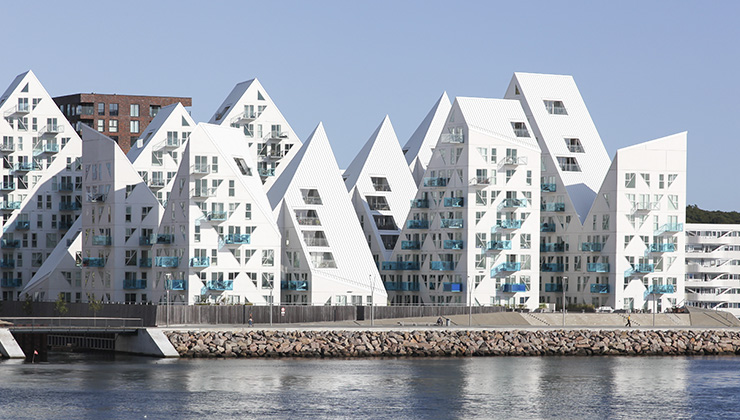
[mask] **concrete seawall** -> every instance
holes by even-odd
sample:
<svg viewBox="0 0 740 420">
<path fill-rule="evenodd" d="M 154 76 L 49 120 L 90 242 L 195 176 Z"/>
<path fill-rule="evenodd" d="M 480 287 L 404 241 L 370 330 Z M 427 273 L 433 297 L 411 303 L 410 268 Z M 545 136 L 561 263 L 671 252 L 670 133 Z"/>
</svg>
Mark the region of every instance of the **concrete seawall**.
<svg viewBox="0 0 740 420">
<path fill-rule="evenodd" d="M 585 329 L 561 330 L 460 330 L 429 329 L 409 331 L 347 331 L 341 330 L 299 331 L 251 330 L 234 332 L 194 331 L 169 331 L 165 333 L 181 357 L 305 357 L 320 358 L 343 357 L 400 357 L 493 356 L 601 355 L 675 355 L 740 354 L 740 331 L 710 330 L 592 330 Z"/>
</svg>

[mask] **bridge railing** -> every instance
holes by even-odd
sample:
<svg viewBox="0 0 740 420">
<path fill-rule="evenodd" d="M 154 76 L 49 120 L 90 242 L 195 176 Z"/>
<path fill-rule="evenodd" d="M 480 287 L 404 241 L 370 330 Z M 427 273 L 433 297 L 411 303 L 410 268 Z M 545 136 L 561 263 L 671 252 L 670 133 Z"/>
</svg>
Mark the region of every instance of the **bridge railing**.
<svg viewBox="0 0 740 420">
<path fill-rule="evenodd" d="M 98 317 L 5 317 L 0 320 L 11 323 L 10 328 L 16 328 L 20 327 L 25 328 L 87 328 L 91 327 L 96 328 L 140 328 L 144 326 L 143 318 L 120 318 Z"/>
</svg>

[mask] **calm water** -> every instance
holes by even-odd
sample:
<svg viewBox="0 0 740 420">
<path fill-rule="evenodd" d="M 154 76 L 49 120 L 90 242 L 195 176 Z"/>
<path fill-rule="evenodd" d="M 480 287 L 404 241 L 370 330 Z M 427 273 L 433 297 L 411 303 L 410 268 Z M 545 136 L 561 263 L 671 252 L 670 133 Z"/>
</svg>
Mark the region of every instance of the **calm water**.
<svg viewBox="0 0 740 420">
<path fill-rule="evenodd" d="M 165 360 L 124 356 L 69 354 L 51 354 L 48 364 L 25 364 L 13 361 L 0 361 L 0 418 L 66 419 L 73 418 L 183 419 L 226 418 L 395 418 L 399 419 L 578 418 L 600 419 L 611 418 L 740 418 L 740 357 L 582 357 L 426 359 L 291 360 Z"/>
</svg>

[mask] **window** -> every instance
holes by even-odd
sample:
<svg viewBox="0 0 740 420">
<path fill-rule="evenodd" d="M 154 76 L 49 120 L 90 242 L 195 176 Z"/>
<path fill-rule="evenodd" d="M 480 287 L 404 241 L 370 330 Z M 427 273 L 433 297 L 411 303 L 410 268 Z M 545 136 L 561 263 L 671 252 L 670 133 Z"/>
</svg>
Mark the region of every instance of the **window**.
<svg viewBox="0 0 740 420">
<path fill-rule="evenodd" d="M 608 214 L 604 214 L 603 216 L 602 214 L 602 230 L 608 230 L 609 228 L 609 216 Z"/>
<path fill-rule="evenodd" d="M 567 112 L 562 101 L 544 100 L 544 104 L 549 114 L 558 115 L 567 115 Z"/>
<path fill-rule="evenodd" d="M 625 187 L 628 188 L 635 188 L 635 173 L 625 173 Z"/>
<path fill-rule="evenodd" d="M 274 264 L 274 250 L 270 249 L 266 249 L 268 250 L 262 250 L 262 266 L 273 266 Z"/>
<path fill-rule="evenodd" d="M 668 195 L 668 199 L 671 211 L 672 210 L 678 210 L 679 204 L 679 202 L 678 195 Z"/>
<path fill-rule="evenodd" d="M 130 121 L 130 132 L 133 133 L 138 133 L 140 129 L 140 125 L 138 120 L 134 120 Z"/>
<path fill-rule="evenodd" d="M 109 121 L 109 132 L 117 132 L 118 130 L 118 120 L 112 119 L 110 120 Z"/>
<path fill-rule="evenodd" d="M 371 177 L 371 181 L 376 192 L 377 191 L 391 191 L 390 187 L 386 178 L 384 177 Z"/>
<path fill-rule="evenodd" d="M 140 115 L 140 109 L 139 104 L 131 104 L 130 107 L 130 116 L 133 117 L 139 117 Z"/>
<path fill-rule="evenodd" d="M 97 106 L 97 114 L 100 115 L 105 115 L 105 103 L 98 103 Z"/>
<path fill-rule="evenodd" d="M 321 198 L 318 192 L 318 190 L 314 189 L 301 189 L 302 196 L 305 204 L 312 205 L 321 205 L 322 203 Z"/>
<path fill-rule="evenodd" d="M 118 110 L 119 108 L 117 103 L 113 103 L 109 104 L 109 115 L 112 116 L 118 116 Z"/>
<path fill-rule="evenodd" d="M 229 182 L 228 193 L 229 197 L 234 197 L 235 195 L 235 182 L 236 181 L 232 180 L 227 181 Z"/>
<path fill-rule="evenodd" d="M 252 212 L 251 213 L 252 208 L 251 207 L 251 203 L 245 203 L 245 219 L 247 220 L 251 220 Z"/>
<path fill-rule="evenodd" d="M 106 131 L 105 130 L 105 120 L 102 119 L 98 119 L 97 122 L 97 131 L 102 132 Z"/>
<path fill-rule="evenodd" d="M 523 122 L 511 122 L 512 127 L 517 138 L 518 137 L 528 138 L 531 136 L 530 135 L 527 128 L 525 123 Z"/>
<path fill-rule="evenodd" d="M 154 117 L 156 116 L 161 108 L 161 106 L 159 105 L 150 105 L 149 110 L 149 116 L 153 118 Z"/>
<path fill-rule="evenodd" d="M 530 170 L 529 169 L 526 173 L 526 184 L 528 185 L 532 185 L 532 171 Z"/>
<path fill-rule="evenodd" d="M 573 172 L 580 172 L 581 170 L 576 158 L 572 157 L 557 157 L 558 163 L 562 171 Z"/>
<path fill-rule="evenodd" d="M 644 181 L 649 188 L 650 186 L 650 174 L 646 173 L 641 173 L 641 175 Z"/>
<path fill-rule="evenodd" d="M 249 168 L 246 164 L 245 160 L 241 158 L 235 158 L 235 163 L 236 161 L 237 166 L 243 175 L 251 176 L 252 175 L 251 168 Z"/>
<path fill-rule="evenodd" d="M 575 153 L 585 153 L 585 152 L 581 143 L 579 139 L 577 138 L 566 138 L 564 139 L 569 151 Z"/>
<path fill-rule="evenodd" d="M 218 173 L 218 158 L 217 156 L 213 156 L 212 159 L 211 172 L 214 173 Z"/>
</svg>

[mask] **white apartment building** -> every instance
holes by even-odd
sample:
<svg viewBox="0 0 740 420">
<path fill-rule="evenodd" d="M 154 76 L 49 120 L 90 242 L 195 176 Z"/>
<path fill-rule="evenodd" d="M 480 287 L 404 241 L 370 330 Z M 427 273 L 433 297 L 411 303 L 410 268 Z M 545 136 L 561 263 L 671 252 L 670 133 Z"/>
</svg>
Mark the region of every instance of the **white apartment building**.
<svg viewBox="0 0 740 420">
<path fill-rule="evenodd" d="M 244 140 L 249 147 L 251 158 L 257 165 L 257 172 L 264 184 L 266 192 L 279 174 L 279 165 L 286 163 L 293 157 L 291 150 L 300 146 L 301 142 L 280 111 L 256 78 L 236 85 L 218 109 L 209 122 L 213 124 L 238 128 L 242 131 Z"/>
<path fill-rule="evenodd" d="M 400 228 L 405 221 L 410 209 L 410 204 L 416 193 L 417 187 L 405 160 L 397 138 L 387 115 L 343 174 L 345 182 L 356 213 L 377 266 L 390 259 L 400 233 Z"/>
<path fill-rule="evenodd" d="M 29 71 L 17 76 L 0 97 L 0 112 L 3 117 L 0 121 L 0 153 L 3 161 L 0 188 L 0 212 L 2 216 L 2 256 L 0 263 L 2 300 L 20 300 L 22 290 L 31 280 L 57 246 L 80 214 L 82 195 L 81 140 L 33 73 Z"/>
<path fill-rule="evenodd" d="M 420 185 L 428 164 L 432 156 L 433 150 L 438 141 L 452 105 L 445 91 L 419 125 L 402 149 L 417 186 Z"/>
<path fill-rule="evenodd" d="M 319 124 L 290 162 L 286 163 L 284 169 L 267 193 L 282 235 L 283 258 L 282 273 L 282 302 L 302 304 L 363 304 L 386 305 L 387 295 L 354 209 L 322 124 Z"/>
<path fill-rule="evenodd" d="M 724 224 L 703 224 L 689 223 L 685 225 L 686 239 L 686 270 L 685 293 L 686 305 L 727 311 L 740 318 L 740 225 Z"/>
<path fill-rule="evenodd" d="M 457 98 L 453 104 L 426 170 L 392 259 L 382 265 L 383 280 L 394 304 L 468 304 L 483 305 L 496 304 L 536 308 L 538 304 L 538 269 L 539 250 L 535 245 L 539 238 L 539 223 L 536 205 L 540 200 L 540 149 L 529 128 L 525 114 L 518 101 L 480 98 Z"/>
</svg>

